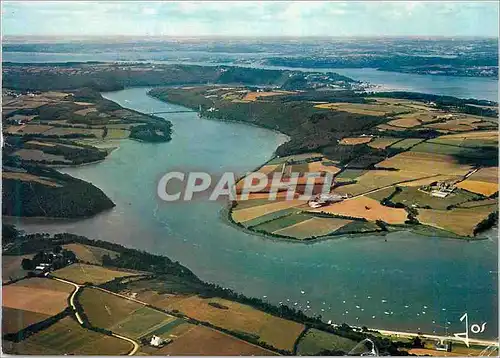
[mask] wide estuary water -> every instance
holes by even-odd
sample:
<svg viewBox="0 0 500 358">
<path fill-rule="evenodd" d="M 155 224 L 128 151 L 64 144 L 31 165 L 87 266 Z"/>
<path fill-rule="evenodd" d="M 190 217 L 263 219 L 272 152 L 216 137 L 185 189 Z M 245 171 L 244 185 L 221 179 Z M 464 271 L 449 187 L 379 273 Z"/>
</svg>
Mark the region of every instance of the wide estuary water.
<svg viewBox="0 0 500 358">
<path fill-rule="evenodd" d="M 174 124 L 173 141 L 161 144 L 141 143 L 129 140 L 118 142 L 119 147 L 102 163 L 62 170 L 67 173 L 91 182 L 102 189 L 117 205 L 114 209 L 85 220 L 77 221 L 43 221 L 14 219 L 25 231 L 73 232 L 97 239 L 107 240 L 158 254 L 165 254 L 190 268 L 201 278 L 277 304 L 281 302 L 311 314 L 321 314 L 325 320 L 379 328 L 444 333 L 456 333 L 465 330 L 459 318 L 467 311 L 470 324 L 488 322 L 483 337 L 497 337 L 497 230 L 489 231 L 487 240 L 472 242 L 421 236 L 407 232 L 392 233 L 386 236 L 347 237 L 308 244 L 279 241 L 245 233 L 227 224 L 223 219 L 224 203 L 199 200 L 186 203 L 162 203 L 156 197 L 157 181 L 161 175 L 170 170 L 207 170 L 213 173 L 231 169 L 241 173 L 252 169 L 269 159 L 278 145 L 288 138 L 278 133 L 246 125 L 200 119 L 195 113 L 162 114 Z M 159 101 L 148 96 L 146 88 L 133 88 L 104 95 L 125 107 L 146 112 L 172 111 L 185 108 Z"/>
</svg>

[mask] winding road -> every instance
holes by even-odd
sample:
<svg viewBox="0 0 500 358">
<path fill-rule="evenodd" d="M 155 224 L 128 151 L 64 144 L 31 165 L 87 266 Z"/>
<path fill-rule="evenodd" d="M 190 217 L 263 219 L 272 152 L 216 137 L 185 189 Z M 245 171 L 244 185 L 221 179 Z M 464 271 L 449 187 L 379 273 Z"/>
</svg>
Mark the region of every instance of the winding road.
<svg viewBox="0 0 500 358">
<path fill-rule="evenodd" d="M 78 322 L 81 326 L 84 326 L 84 322 L 82 318 L 76 309 L 75 300 L 76 295 L 82 286 L 78 284 L 70 281 L 69 281 L 52 276 L 50 278 L 64 283 L 69 284 L 75 287 L 75 289 L 72 293 L 69 300 L 70 305 L 75 315 Z M 132 350 L 128 354 L 129 356 L 133 355 L 137 352 L 140 347 L 138 343 L 131 339 L 111 332 L 111 336 L 130 342 L 133 346 Z M 104 290 L 102 290 L 108 292 L 110 291 Z"/>
</svg>

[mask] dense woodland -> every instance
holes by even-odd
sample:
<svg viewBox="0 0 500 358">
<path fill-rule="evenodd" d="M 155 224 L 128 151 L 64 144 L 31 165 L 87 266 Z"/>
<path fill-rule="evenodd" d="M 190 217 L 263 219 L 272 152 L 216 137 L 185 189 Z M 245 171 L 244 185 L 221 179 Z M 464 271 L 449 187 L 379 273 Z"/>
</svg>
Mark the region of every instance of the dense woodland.
<svg viewBox="0 0 500 358">
<path fill-rule="evenodd" d="M 309 81 L 303 80 L 307 75 L 301 72 L 295 71 L 270 70 L 223 66 L 169 65 L 148 66 L 99 63 L 60 63 L 26 64 L 5 62 L 3 66 L 3 87 L 11 89 L 25 91 L 70 90 L 87 87 L 99 91 L 113 91 L 135 86 L 155 86 L 199 84 L 235 84 L 284 86 L 291 89 L 300 89 L 309 87 Z M 349 82 L 354 82 L 351 78 L 332 73 L 328 73 L 331 79 Z M 25 71 L 34 68 L 40 71 Z"/>
<path fill-rule="evenodd" d="M 17 164 L 17 168 L 33 175 L 42 176 L 56 182 L 60 186 L 50 186 L 35 182 L 6 178 L 2 178 L 2 215 L 36 217 L 61 217 L 68 218 L 87 217 L 116 206 L 100 189 L 89 183 L 62 173 L 50 168 L 24 164 L 19 164 L 11 161 L 6 163 L 11 167 Z"/>
</svg>

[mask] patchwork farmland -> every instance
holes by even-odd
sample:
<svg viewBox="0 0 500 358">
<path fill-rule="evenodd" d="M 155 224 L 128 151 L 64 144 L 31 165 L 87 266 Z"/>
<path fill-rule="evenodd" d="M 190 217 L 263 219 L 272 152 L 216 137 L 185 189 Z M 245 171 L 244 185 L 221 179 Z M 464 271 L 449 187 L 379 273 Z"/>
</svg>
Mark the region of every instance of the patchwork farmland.
<svg viewBox="0 0 500 358">
<path fill-rule="evenodd" d="M 479 231 L 475 229 L 496 212 L 495 206 L 490 206 L 486 213 L 479 215 L 465 211 L 452 211 L 459 207 L 465 210 L 473 208 L 461 205 L 495 196 L 498 191 L 498 162 L 496 151 L 498 147 L 497 124 L 492 118 L 472 115 L 436 108 L 432 104 L 418 101 L 384 98 L 376 98 L 374 102 L 361 104 L 353 103 L 322 103 L 313 105 L 319 110 L 345 111 L 355 114 L 388 118 L 385 122 L 359 136 L 345 136 L 339 140 L 335 154 L 317 152 L 305 153 L 275 158 L 257 170 L 271 178 L 273 173 L 281 173 L 284 179 L 278 189 L 277 200 L 268 200 L 270 187 L 250 195 L 249 200 L 239 197 L 233 204 L 229 218 L 237 224 L 251 230 L 279 238 L 307 240 L 332 236 L 346 233 L 384 231 L 391 225 L 399 229 L 412 229 L 409 225 L 420 224 L 448 231 L 451 237 L 461 236 L 474 237 Z M 334 182 L 327 192 L 334 197 L 341 197 L 343 201 L 309 205 L 314 196 L 300 200 L 304 189 L 297 185 L 292 200 L 286 201 L 287 178 L 298 173 L 298 184 L 306 184 L 308 173 L 314 173 L 334 175 Z M 445 223 L 446 214 L 455 217 L 468 216 L 459 227 Z M 318 188 L 324 183 L 323 178 L 318 178 L 313 194 L 319 194 Z M 406 130 L 414 131 L 414 136 L 398 133 Z M 418 134 L 434 129 L 432 136 Z M 243 179 L 236 186 L 241 188 Z M 436 215 L 431 220 L 431 212 Z"/>
</svg>

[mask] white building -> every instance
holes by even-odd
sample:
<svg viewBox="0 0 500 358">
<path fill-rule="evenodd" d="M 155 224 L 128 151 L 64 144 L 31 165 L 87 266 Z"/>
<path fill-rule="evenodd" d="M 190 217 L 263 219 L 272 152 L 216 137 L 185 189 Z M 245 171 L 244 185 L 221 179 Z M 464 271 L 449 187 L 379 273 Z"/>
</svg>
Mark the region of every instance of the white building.
<svg viewBox="0 0 500 358">
<path fill-rule="evenodd" d="M 153 335 L 150 342 L 150 345 L 155 347 L 159 347 L 163 345 L 164 344 L 164 340 L 161 338 L 155 335 Z"/>
</svg>

